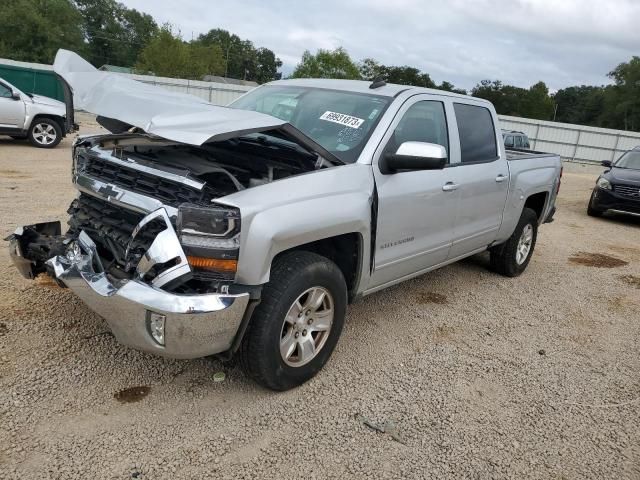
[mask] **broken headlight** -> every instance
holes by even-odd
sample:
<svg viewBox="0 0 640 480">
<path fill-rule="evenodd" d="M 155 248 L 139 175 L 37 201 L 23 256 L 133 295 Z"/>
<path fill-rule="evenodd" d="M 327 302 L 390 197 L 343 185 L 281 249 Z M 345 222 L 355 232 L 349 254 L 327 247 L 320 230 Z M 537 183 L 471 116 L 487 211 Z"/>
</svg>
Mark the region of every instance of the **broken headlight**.
<svg viewBox="0 0 640 480">
<path fill-rule="evenodd" d="M 190 265 L 198 277 L 225 280 L 233 280 L 237 268 L 240 238 L 240 213 L 238 209 L 217 205 L 206 207 L 188 204 L 184 204 L 179 207 L 177 219 L 177 232 Z"/>
</svg>

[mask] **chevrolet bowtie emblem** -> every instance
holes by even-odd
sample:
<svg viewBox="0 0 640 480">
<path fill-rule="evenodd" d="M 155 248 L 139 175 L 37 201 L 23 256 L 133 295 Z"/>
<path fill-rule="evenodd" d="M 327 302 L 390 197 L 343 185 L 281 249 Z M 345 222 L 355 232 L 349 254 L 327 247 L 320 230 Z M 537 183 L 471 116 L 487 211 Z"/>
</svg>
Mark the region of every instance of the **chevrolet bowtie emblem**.
<svg viewBox="0 0 640 480">
<path fill-rule="evenodd" d="M 99 193 L 103 196 L 107 198 L 115 197 L 121 192 L 108 185 L 104 186 L 102 186 L 96 191 Z"/>
</svg>

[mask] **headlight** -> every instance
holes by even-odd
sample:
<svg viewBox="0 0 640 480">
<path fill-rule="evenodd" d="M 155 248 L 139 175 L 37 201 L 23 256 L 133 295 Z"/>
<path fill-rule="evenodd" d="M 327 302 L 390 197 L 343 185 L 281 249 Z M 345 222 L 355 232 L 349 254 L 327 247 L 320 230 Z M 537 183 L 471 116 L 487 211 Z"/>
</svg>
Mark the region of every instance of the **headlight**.
<svg viewBox="0 0 640 480">
<path fill-rule="evenodd" d="M 177 221 L 177 232 L 190 264 L 198 277 L 232 280 L 235 275 L 239 250 L 240 214 L 237 209 L 218 205 L 208 207 L 186 204 L 179 206 Z"/>
<path fill-rule="evenodd" d="M 611 184 L 606 178 L 602 177 L 598 178 L 598 179 L 596 183 L 599 188 L 607 190 L 612 190 L 612 188 Z"/>
</svg>

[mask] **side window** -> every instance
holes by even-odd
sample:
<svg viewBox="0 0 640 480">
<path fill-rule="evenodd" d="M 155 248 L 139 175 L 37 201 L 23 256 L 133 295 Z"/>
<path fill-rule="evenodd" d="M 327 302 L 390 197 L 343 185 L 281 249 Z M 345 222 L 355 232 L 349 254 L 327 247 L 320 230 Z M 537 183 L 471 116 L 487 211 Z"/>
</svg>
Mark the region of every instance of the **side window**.
<svg viewBox="0 0 640 480">
<path fill-rule="evenodd" d="M 516 148 L 521 148 L 523 147 L 523 143 L 522 138 L 521 136 L 516 136 L 515 139 L 515 144 Z"/>
<path fill-rule="evenodd" d="M 9 98 L 12 96 L 12 93 L 10 89 L 4 85 L 5 84 L 0 83 L 0 97 L 4 97 Z"/>
<path fill-rule="evenodd" d="M 490 111 L 486 108 L 472 105 L 455 103 L 454 108 L 456 115 L 461 147 L 461 161 L 464 163 L 493 161 L 497 159 L 498 153 L 494 124 Z"/>
<path fill-rule="evenodd" d="M 513 147 L 514 145 L 514 140 L 513 136 L 510 135 L 505 137 L 505 146 L 508 147 Z"/>
<path fill-rule="evenodd" d="M 414 104 L 407 110 L 395 129 L 393 134 L 385 148 L 385 153 L 395 153 L 402 143 L 411 141 L 432 143 L 440 145 L 444 147 L 448 155 L 449 149 L 449 145 L 448 132 L 444 104 L 438 101 L 419 101 Z"/>
<path fill-rule="evenodd" d="M 530 149 L 530 145 L 528 137 L 524 137 L 523 140 L 523 147 L 526 149 Z"/>
</svg>

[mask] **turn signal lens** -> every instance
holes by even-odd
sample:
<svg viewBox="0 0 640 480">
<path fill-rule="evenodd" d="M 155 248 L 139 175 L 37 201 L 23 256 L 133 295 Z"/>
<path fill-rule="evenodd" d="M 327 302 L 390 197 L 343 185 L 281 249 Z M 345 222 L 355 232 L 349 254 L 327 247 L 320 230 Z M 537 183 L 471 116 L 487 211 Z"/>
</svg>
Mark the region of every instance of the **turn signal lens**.
<svg viewBox="0 0 640 480">
<path fill-rule="evenodd" d="M 193 256 L 187 256 L 188 262 L 193 268 L 228 273 L 235 273 L 237 269 L 237 260 L 218 259 Z"/>
</svg>

